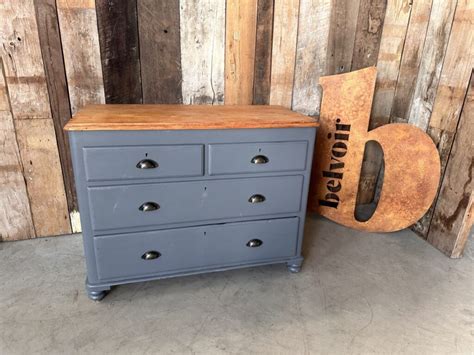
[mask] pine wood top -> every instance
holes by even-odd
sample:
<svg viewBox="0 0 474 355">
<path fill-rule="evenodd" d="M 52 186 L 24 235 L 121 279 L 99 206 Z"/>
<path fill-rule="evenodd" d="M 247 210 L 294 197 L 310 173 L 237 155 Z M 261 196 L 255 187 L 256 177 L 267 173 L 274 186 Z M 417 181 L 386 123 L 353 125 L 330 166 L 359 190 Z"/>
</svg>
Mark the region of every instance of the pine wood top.
<svg viewBox="0 0 474 355">
<path fill-rule="evenodd" d="M 89 105 L 78 111 L 66 125 L 64 129 L 68 131 L 111 130 L 193 130 L 216 129 L 234 129 L 315 127 L 319 125 L 314 118 L 308 117 L 279 106 L 257 105 L 236 105 L 220 106 L 198 105 Z"/>
</svg>

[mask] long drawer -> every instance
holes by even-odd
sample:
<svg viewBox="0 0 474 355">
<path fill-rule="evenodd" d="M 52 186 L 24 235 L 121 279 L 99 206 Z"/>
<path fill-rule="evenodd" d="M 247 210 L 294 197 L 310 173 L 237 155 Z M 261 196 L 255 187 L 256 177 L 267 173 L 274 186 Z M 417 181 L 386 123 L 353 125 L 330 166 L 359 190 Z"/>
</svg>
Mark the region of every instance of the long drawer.
<svg viewBox="0 0 474 355">
<path fill-rule="evenodd" d="M 98 237 L 95 241 L 95 253 L 99 278 L 103 280 L 157 274 L 162 272 L 183 271 L 194 268 L 232 265 L 247 262 L 290 257 L 296 254 L 298 218 L 287 218 L 260 221 L 235 223 L 137 233 Z"/>
<path fill-rule="evenodd" d="M 300 211 L 303 180 L 303 176 L 293 176 L 197 181 L 98 187 L 89 187 L 88 191 L 91 211 L 93 230 L 103 230 L 130 227 L 138 227 L 229 218 L 267 215 L 296 212 Z"/>
</svg>

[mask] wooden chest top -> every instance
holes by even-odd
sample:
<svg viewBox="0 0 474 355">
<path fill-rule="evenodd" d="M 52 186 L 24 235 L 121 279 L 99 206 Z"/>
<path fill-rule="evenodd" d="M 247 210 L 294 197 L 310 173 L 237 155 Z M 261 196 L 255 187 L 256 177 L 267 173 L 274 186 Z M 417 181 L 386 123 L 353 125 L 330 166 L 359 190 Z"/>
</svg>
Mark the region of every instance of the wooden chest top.
<svg viewBox="0 0 474 355">
<path fill-rule="evenodd" d="M 256 105 L 235 105 L 221 106 L 199 105 L 142 105 L 105 104 L 101 105 L 89 105 L 80 110 L 66 125 L 64 129 L 68 131 L 141 130 L 196 130 L 219 129 L 244 129 L 267 128 L 284 128 L 315 127 L 319 125 L 315 119 L 292 111 L 280 106 Z"/>
</svg>

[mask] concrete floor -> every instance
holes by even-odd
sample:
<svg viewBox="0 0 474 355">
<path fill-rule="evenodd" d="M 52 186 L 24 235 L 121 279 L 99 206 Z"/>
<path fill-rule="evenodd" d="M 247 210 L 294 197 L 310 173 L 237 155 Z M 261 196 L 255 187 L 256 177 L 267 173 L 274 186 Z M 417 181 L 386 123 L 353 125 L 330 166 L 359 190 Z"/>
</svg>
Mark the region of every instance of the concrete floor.
<svg viewBox="0 0 474 355">
<path fill-rule="evenodd" d="M 278 265 L 116 287 L 100 304 L 90 301 L 83 290 L 84 270 L 81 239 L 78 235 L 0 244 L 0 354 L 35 353 L 101 353 L 130 354 L 139 353 L 260 354 L 344 354 L 351 353 L 470 354 L 474 353 L 473 249 L 468 249 L 462 260 L 450 260 L 411 232 L 371 235 L 350 230 L 320 218 L 308 218 L 304 251 L 306 258 L 301 274 L 289 274 L 284 265 Z"/>
</svg>

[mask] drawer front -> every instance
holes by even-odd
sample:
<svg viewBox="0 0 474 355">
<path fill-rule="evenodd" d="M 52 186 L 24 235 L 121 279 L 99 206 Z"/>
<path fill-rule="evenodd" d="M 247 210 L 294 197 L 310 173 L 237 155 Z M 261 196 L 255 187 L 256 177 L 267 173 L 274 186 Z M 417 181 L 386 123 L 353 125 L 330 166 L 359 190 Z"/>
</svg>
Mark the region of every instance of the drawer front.
<svg viewBox="0 0 474 355">
<path fill-rule="evenodd" d="M 191 176 L 199 176 L 203 175 L 203 145 L 164 145 L 162 146 L 144 146 L 122 147 L 96 147 L 84 148 L 84 156 L 86 177 L 88 181 L 101 180 L 139 179 L 168 177 Z"/>
<path fill-rule="evenodd" d="M 234 223 L 138 233 L 99 237 L 95 239 L 95 250 L 99 279 L 109 279 L 150 275 L 164 272 L 181 271 L 193 268 L 214 267 L 294 256 L 296 252 L 298 225 L 298 218 L 288 218 L 261 221 Z"/>
<path fill-rule="evenodd" d="M 114 186 L 104 187 L 88 187 L 92 219 L 92 225 L 95 230 L 103 230 L 115 228 L 151 226 L 155 225 L 239 217 L 266 215 L 296 212 L 300 210 L 303 180 L 303 176 L 282 176 L 276 177 L 199 181 Z"/>
<path fill-rule="evenodd" d="M 209 147 L 209 173 L 212 175 L 242 173 L 276 172 L 283 171 L 300 171 L 305 170 L 307 157 L 307 141 L 300 141 L 298 142 L 258 143 L 222 144 L 211 144 Z"/>
</svg>

